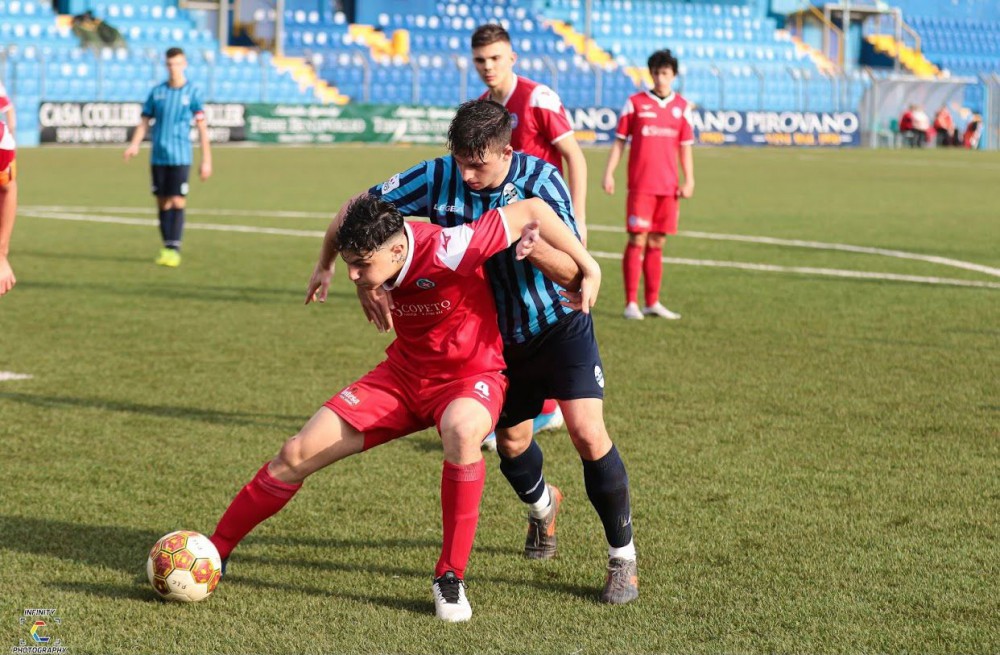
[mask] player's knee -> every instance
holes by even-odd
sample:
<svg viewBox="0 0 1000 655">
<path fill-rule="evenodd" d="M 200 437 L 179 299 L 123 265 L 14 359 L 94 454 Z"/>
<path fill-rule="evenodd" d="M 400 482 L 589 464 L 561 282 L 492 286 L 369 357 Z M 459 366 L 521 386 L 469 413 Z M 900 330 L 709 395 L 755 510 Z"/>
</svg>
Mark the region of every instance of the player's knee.
<svg viewBox="0 0 1000 655">
<path fill-rule="evenodd" d="M 647 233 L 629 233 L 629 244 L 634 246 L 645 247 L 647 240 Z"/>
<path fill-rule="evenodd" d="M 299 482 L 306 477 L 303 470 L 305 459 L 298 434 L 285 442 L 277 455 L 272 461 L 269 469 L 272 475 L 285 482 Z"/>
<path fill-rule="evenodd" d="M 647 247 L 655 249 L 662 249 L 664 245 L 665 241 L 665 236 L 660 234 L 650 235 L 647 241 Z"/>
<path fill-rule="evenodd" d="M 488 426 L 480 425 L 478 421 L 465 421 L 447 426 L 442 426 L 442 440 L 446 443 L 451 443 L 461 447 L 471 445 L 478 447 L 488 432 Z"/>
<path fill-rule="evenodd" d="M 580 455 L 594 459 L 603 455 L 610 449 L 611 441 L 606 429 L 601 421 L 583 423 L 570 429 L 571 440 Z"/>
</svg>

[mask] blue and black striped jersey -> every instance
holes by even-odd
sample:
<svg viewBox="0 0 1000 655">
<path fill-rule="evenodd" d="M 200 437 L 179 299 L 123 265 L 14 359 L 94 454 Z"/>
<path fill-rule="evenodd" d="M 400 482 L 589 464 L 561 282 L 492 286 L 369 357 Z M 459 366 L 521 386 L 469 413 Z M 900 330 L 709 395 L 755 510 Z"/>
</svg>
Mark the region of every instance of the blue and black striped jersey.
<svg viewBox="0 0 1000 655">
<path fill-rule="evenodd" d="M 190 165 L 192 160 L 192 150 L 190 132 L 192 119 L 200 119 L 205 117 L 200 94 L 192 84 L 188 83 L 178 88 L 171 87 L 167 81 L 152 89 L 142 109 L 142 116 L 155 119 L 151 132 L 152 148 L 151 164 L 156 165 Z"/>
<path fill-rule="evenodd" d="M 460 170 L 451 156 L 424 161 L 370 189 L 369 193 L 392 203 L 406 216 L 424 216 L 436 224 L 446 227 L 476 221 L 488 210 L 504 206 L 525 198 L 540 198 L 547 202 L 561 219 L 578 235 L 569 190 L 555 167 L 536 157 L 514 152 L 509 174 L 497 188 L 477 191 L 469 189 L 463 181 Z M 487 260 L 485 267 L 493 288 L 498 314 L 499 327 L 505 343 L 522 343 L 542 332 L 573 311 L 561 305 L 560 286 L 544 277 L 541 272 L 526 260 L 517 262 L 513 246 Z"/>
</svg>

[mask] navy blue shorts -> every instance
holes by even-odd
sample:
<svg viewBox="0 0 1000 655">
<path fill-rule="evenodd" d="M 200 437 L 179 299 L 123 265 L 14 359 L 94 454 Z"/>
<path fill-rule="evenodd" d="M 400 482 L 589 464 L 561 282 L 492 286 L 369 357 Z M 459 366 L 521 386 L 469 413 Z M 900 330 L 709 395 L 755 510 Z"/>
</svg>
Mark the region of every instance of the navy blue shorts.
<svg viewBox="0 0 1000 655">
<path fill-rule="evenodd" d="M 153 195 L 162 197 L 181 196 L 186 196 L 188 192 L 188 181 L 190 166 L 186 165 L 173 166 L 169 165 L 152 165 L 151 169 L 152 179 L 152 184 L 151 188 Z"/>
<path fill-rule="evenodd" d="M 603 399 L 605 382 L 603 366 L 596 341 L 591 315 L 574 311 L 541 334 L 522 344 L 508 344 L 504 349 L 509 384 L 505 402 L 497 427 L 507 428 L 533 418 L 539 414 L 545 399 L 568 400 L 587 398 Z"/>
</svg>

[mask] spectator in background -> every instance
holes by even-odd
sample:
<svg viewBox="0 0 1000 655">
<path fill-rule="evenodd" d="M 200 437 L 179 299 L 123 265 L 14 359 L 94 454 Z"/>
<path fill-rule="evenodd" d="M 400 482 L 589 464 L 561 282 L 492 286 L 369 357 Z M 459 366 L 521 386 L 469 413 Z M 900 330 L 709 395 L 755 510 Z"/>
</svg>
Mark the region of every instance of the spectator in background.
<svg viewBox="0 0 1000 655">
<path fill-rule="evenodd" d="M 936 135 L 937 144 L 939 147 L 948 146 L 954 146 L 958 144 L 957 132 L 953 118 L 946 106 L 942 106 L 935 116 L 933 127 Z"/>
<path fill-rule="evenodd" d="M 4 122 L 12 134 L 16 134 L 16 113 L 13 103 L 9 97 L 1 80 L 0 83 L 0 122 Z"/>
<path fill-rule="evenodd" d="M 925 114 L 918 105 L 911 104 L 902 115 L 899 122 L 899 131 L 903 138 L 905 147 L 922 147 L 926 139 L 926 131 L 929 126 L 929 120 Z M 922 126 L 918 126 L 918 119 Z"/>
<path fill-rule="evenodd" d="M 962 142 L 964 148 L 971 149 L 978 149 L 981 135 L 981 130 L 982 120 L 980 115 L 976 114 L 972 117 L 965 130 Z"/>
<path fill-rule="evenodd" d="M 0 297 L 12 289 L 16 282 L 16 278 L 8 259 L 10 242 L 16 214 L 17 202 L 16 168 L 15 157 L 15 145 L 12 132 L 4 123 L 0 122 Z"/>
<path fill-rule="evenodd" d="M 914 105 L 911 111 L 912 119 L 912 128 L 917 134 L 917 138 L 915 146 L 920 147 L 924 147 L 928 140 L 931 129 L 931 121 L 922 107 L 918 105 Z"/>
</svg>

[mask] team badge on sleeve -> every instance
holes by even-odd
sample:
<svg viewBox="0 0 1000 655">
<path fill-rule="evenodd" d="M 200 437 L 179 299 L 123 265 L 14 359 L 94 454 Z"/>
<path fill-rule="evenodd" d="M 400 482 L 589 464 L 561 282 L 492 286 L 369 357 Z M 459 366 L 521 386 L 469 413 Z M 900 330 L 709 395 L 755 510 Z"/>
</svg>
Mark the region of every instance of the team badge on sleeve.
<svg viewBox="0 0 1000 655">
<path fill-rule="evenodd" d="M 400 186 L 400 178 L 399 174 L 394 175 L 382 185 L 382 193 L 383 195 L 387 194 L 396 189 Z"/>
</svg>

